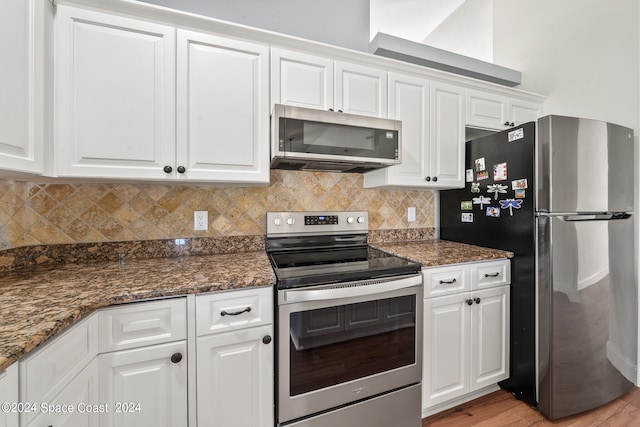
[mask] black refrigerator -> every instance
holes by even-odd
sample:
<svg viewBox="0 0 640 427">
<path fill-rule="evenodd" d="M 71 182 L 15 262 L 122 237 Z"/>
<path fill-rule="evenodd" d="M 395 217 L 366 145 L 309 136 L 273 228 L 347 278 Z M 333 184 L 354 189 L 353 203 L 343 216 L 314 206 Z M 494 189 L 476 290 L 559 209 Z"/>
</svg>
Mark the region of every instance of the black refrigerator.
<svg viewBox="0 0 640 427">
<path fill-rule="evenodd" d="M 636 379 L 637 349 L 637 285 L 634 278 L 633 204 L 633 130 L 601 121 L 559 116 L 546 116 L 537 121 L 466 142 L 466 184 L 464 189 L 440 191 L 440 239 L 511 251 L 511 298 L 510 377 L 499 385 L 533 406 L 550 419 L 556 419 L 597 407 L 618 397 L 631 389 Z"/>
</svg>

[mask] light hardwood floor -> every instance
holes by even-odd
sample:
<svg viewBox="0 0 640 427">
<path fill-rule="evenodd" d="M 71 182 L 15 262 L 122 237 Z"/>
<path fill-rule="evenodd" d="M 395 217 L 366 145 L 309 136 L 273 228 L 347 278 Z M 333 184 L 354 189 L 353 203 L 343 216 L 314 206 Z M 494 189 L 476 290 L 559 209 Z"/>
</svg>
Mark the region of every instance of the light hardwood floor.
<svg viewBox="0 0 640 427">
<path fill-rule="evenodd" d="M 488 427 L 525 427 L 536 426 L 589 427 L 595 426 L 610 427 L 625 427 L 640 426 L 640 388 L 636 388 L 631 392 L 612 402 L 599 408 L 577 415 L 554 421 L 550 421 L 543 417 L 540 413 L 523 402 L 516 399 L 508 392 L 501 390 L 462 405 L 424 419 L 422 423 L 422 427 L 465 427 L 469 426 Z"/>
</svg>

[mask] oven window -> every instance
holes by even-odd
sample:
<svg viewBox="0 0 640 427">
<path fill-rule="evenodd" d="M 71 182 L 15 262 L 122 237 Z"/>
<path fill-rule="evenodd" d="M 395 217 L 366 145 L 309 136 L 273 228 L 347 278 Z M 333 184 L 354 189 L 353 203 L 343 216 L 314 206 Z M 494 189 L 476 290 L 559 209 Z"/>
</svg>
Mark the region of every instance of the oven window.
<svg viewBox="0 0 640 427">
<path fill-rule="evenodd" d="M 290 317 L 290 395 L 293 396 L 405 366 L 415 364 L 416 332 L 416 295 L 398 297 L 292 313 Z"/>
</svg>

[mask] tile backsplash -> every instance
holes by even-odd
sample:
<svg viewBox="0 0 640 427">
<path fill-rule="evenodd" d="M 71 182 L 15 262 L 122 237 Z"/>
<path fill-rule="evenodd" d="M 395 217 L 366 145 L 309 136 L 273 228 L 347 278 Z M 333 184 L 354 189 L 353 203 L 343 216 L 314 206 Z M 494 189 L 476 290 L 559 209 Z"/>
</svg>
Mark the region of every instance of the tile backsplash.
<svg viewBox="0 0 640 427">
<path fill-rule="evenodd" d="M 363 175 L 332 173 L 271 170 L 271 184 L 267 187 L 228 187 L 199 184 L 56 183 L 28 182 L 0 180 L 0 250 L 30 245 L 141 240 L 174 238 L 263 235 L 266 229 L 266 212 L 282 210 L 369 210 L 370 230 L 383 230 L 434 227 L 433 191 L 363 189 Z M 197 210 L 208 210 L 209 231 L 193 231 L 193 212 Z M 416 206 L 416 221 L 408 223 L 407 208 L 411 206 Z"/>
</svg>

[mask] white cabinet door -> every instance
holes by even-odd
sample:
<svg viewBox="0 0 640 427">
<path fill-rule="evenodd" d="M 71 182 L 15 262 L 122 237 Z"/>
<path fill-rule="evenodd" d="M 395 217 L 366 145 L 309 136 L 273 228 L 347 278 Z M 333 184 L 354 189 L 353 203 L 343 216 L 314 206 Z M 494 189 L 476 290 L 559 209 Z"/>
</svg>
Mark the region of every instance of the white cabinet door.
<svg viewBox="0 0 640 427">
<path fill-rule="evenodd" d="M 109 411 L 100 415 L 100 427 L 179 427 L 188 425 L 187 396 L 187 369 L 186 340 L 164 344 L 104 354 L 99 355 L 99 376 L 100 402 L 109 405 Z"/>
<path fill-rule="evenodd" d="M 45 27 L 43 20 L 46 12 L 52 15 L 50 3 L 34 0 L 3 0 L 0 16 L 0 56 L 2 64 L 0 70 L 0 169 L 41 174 L 43 173 L 43 123 L 45 57 L 44 53 Z"/>
<path fill-rule="evenodd" d="M 531 121 L 535 121 L 542 116 L 542 104 L 516 99 L 509 99 L 508 107 L 509 114 L 508 118 L 510 123 L 511 123 L 515 126 Z"/>
<path fill-rule="evenodd" d="M 175 175 L 175 28 L 123 17 L 59 5 L 57 9 L 56 60 L 56 138 L 57 172 L 59 176 L 98 177 L 144 179 L 164 179 Z M 172 166 L 173 173 L 163 171 L 164 166 Z"/>
<path fill-rule="evenodd" d="M 401 164 L 372 171 L 364 175 L 364 187 L 397 186 L 426 187 L 427 183 L 424 178 L 428 175 L 429 159 L 429 81 L 423 78 L 391 72 L 389 76 L 389 118 L 402 121 L 401 139 L 402 145 Z"/>
<path fill-rule="evenodd" d="M 333 108 L 334 104 L 333 91 L 334 84 L 333 65 L 333 60 L 327 58 L 279 49 L 271 48 L 271 93 L 272 99 L 271 104 L 281 104 L 322 110 L 326 111 Z"/>
<path fill-rule="evenodd" d="M 479 91 L 471 89 L 467 89 L 466 94 L 466 124 L 469 126 L 490 129 L 504 129 L 508 127 L 507 120 L 508 102 L 505 96 L 488 92 Z"/>
<path fill-rule="evenodd" d="M 496 383 L 509 377 L 509 342 L 510 326 L 509 322 L 510 298 L 510 286 L 501 286 L 495 288 L 472 292 L 470 297 L 473 301 L 473 314 L 471 320 L 471 379 L 470 390 L 474 391 Z"/>
<path fill-rule="evenodd" d="M 16 363 L 7 368 L 4 372 L 0 372 L 0 403 L 19 403 L 18 364 Z M 0 427 L 19 427 L 19 416 L 18 412 L 10 412 L 0 411 Z"/>
<path fill-rule="evenodd" d="M 61 426 L 68 427 L 99 427 L 99 413 L 111 409 L 98 401 L 98 359 L 94 358 L 92 362 L 82 371 L 51 401 L 40 403 L 40 413 L 28 427 L 50 426 L 55 427 Z M 46 410 L 42 410 L 42 403 L 46 404 Z"/>
<path fill-rule="evenodd" d="M 197 407 L 198 425 L 211 427 L 242 426 L 264 427 L 273 425 L 273 340 L 264 338 L 273 336 L 273 327 L 269 325 L 199 337 L 197 341 Z"/>
<path fill-rule="evenodd" d="M 431 168 L 430 183 L 433 188 L 464 188 L 464 161 L 465 151 L 464 146 L 465 108 L 464 89 L 453 85 L 437 82 L 432 82 L 430 88 L 430 135 L 430 159 Z"/>
<path fill-rule="evenodd" d="M 177 67 L 178 114 L 177 167 L 185 167 L 185 172 L 177 174 L 180 179 L 243 183 L 269 183 L 269 49 L 264 46 L 178 29 Z"/>
<path fill-rule="evenodd" d="M 449 296 L 425 299 L 424 304 L 423 383 L 422 406 L 426 408 L 463 395 L 469 392 L 469 351 L 470 339 L 469 321 L 471 314 L 471 307 L 467 304 L 468 292 Z"/>
<path fill-rule="evenodd" d="M 339 61 L 335 61 L 335 102 L 334 109 L 346 113 L 385 118 L 387 117 L 387 70 Z"/>
</svg>

